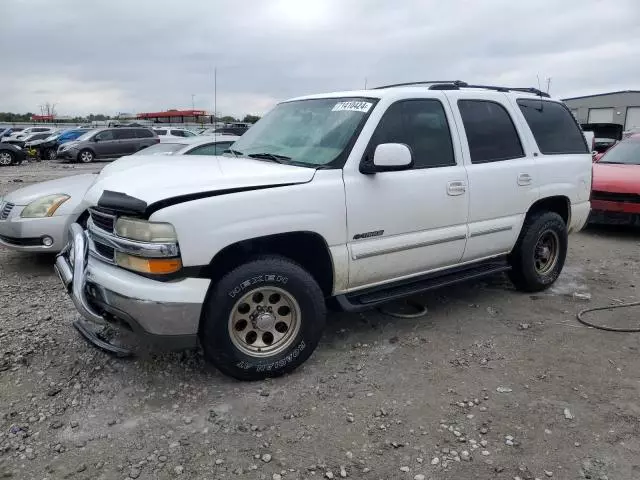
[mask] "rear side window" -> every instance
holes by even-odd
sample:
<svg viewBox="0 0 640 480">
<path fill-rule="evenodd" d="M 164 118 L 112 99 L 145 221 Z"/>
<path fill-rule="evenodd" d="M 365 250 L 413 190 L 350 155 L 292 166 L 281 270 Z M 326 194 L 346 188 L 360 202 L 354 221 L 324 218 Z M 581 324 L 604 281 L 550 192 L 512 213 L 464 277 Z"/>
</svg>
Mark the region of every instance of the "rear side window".
<svg viewBox="0 0 640 480">
<path fill-rule="evenodd" d="M 135 131 L 137 139 L 138 138 L 151 138 L 154 136 L 152 131 L 148 129 L 138 129 Z"/>
<path fill-rule="evenodd" d="M 580 154 L 589 153 L 585 138 L 574 117 L 565 105 L 555 102 L 531 99 L 519 99 L 517 102 L 533 134 L 541 153 L 546 154 Z"/>
<path fill-rule="evenodd" d="M 458 105 L 466 134 L 471 156 L 472 164 L 509 160 L 524 157 L 524 152 L 517 131 L 509 114 L 505 108 L 497 102 L 481 100 L 459 100 Z"/>
<path fill-rule="evenodd" d="M 414 168 L 424 168 L 450 166 L 456 165 L 448 122 L 442 105 L 438 100 L 426 99 L 415 99 L 413 100 L 399 101 L 391 105 L 384 114 L 373 135 L 370 143 L 368 156 L 372 158 L 374 152 L 377 145 L 387 143 L 399 143 L 407 145 L 411 150 L 414 162 Z"/>
</svg>

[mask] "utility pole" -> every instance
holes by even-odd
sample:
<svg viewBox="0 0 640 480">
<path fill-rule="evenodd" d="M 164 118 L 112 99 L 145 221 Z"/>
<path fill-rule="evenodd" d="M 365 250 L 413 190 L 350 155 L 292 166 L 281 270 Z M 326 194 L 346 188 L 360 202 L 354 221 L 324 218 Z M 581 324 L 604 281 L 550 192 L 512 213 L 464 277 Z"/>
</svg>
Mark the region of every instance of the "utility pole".
<svg viewBox="0 0 640 480">
<path fill-rule="evenodd" d="M 367 77 L 365 77 L 364 82 L 364 88 L 366 91 L 367 87 Z"/>
<path fill-rule="evenodd" d="M 194 103 L 195 94 L 191 94 L 192 100 L 192 110 L 195 110 L 195 101 Z"/>
<path fill-rule="evenodd" d="M 550 91 L 551 79 L 552 81 L 551 77 L 548 77 L 547 80 L 547 87 L 546 92 L 548 95 Z"/>
<path fill-rule="evenodd" d="M 214 122 L 218 121 L 217 120 L 217 67 L 214 67 Z"/>
</svg>

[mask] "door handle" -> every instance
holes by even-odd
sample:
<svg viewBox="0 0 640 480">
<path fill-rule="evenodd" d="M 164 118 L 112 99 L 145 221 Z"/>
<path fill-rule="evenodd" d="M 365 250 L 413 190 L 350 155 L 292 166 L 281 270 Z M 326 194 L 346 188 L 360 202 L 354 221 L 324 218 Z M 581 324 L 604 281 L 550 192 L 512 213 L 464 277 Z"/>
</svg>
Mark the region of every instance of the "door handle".
<svg viewBox="0 0 640 480">
<path fill-rule="evenodd" d="M 530 185 L 532 182 L 532 176 L 526 173 L 522 173 L 518 175 L 517 181 L 518 185 L 523 186 Z"/>
<path fill-rule="evenodd" d="M 466 191 L 466 185 L 464 181 L 452 181 L 447 183 L 447 194 L 451 196 L 456 196 L 464 194 Z"/>
</svg>

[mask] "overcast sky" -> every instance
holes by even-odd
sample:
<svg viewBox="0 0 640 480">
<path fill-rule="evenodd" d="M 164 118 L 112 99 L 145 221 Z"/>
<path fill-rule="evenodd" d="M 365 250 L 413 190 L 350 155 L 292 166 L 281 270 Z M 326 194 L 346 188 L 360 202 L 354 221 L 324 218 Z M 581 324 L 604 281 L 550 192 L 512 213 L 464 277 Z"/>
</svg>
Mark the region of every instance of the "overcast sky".
<svg viewBox="0 0 640 480">
<path fill-rule="evenodd" d="M 640 89 L 640 0 L 322 0 L 0 0 L 0 111 L 39 112 L 39 104 L 52 101 L 60 115 L 153 111 L 191 107 L 193 93 L 196 107 L 213 112 L 213 68 L 217 67 L 217 111 L 222 114 L 263 113 L 280 100 L 305 94 L 364 87 L 366 78 L 369 87 L 387 83 L 431 79 L 452 79 L 518 86 L 537 86 L 537 74 L 543 86 L 551 76 L 551 95 L 562 97 L 624 89 Z"/>
</svg>

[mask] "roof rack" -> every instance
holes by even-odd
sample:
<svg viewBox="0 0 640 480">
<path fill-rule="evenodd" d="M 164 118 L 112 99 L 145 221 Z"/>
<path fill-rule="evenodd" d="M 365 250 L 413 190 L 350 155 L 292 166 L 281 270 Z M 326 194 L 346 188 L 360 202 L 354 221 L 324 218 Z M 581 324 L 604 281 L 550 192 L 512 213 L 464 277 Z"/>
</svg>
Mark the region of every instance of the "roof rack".
<svg viewBox="0 0 640 480">
<path fill-rule="evenodd" d="M 466 83 L 459 80 L 441 80 L 437 81 L 423 81 L 411 82 L 392 84 L 379 86 L 372 89 L 381 89 L 397 87 L 406 86 L 418 85 L 441 84 L 449 84 Z"/>
<path fill-rule="evenodd" d="M 485 85 L 475 85 L 459 80 L 455 80 L 453 81 L 429 81 L 411 82 L 387 85 L 374 88 L 376 89 L 380 89 L 404 86 L 419 85 L 429 85 L 428 89 L 433 90 L 458 90 L 461 88 L 472 88 L 492 90 L 500 92 L 507 92 L 514 91 L 533 94 L 542 97 L 550 98 L 549 94 L 538 89 L 530 87 L 512 87 Z"/>
</svg>

